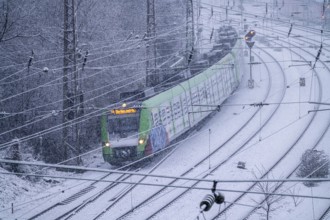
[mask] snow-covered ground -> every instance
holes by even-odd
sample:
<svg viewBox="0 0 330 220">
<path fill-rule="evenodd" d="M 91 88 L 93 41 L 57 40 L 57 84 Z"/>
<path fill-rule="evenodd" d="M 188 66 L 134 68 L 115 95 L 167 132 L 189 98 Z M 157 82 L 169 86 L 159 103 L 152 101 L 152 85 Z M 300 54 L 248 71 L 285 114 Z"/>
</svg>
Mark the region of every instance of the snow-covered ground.
<svg viewBox="0 0 330 220">
<path fill-rule="evenodd" d="M 326 85 L 330 82 L 330 72 L 319 62 L 315 71 L 319 78 L 318 82 L 310 66 L 298 66 L 291 60 L 301 60 L 314 61 L 318 49 L 309 45 L 314 44 L 318 46 L 318 42 L 303 43 L 298 39 L 282 37 L 271 29 L 287 32 L 289 28 L 288 24 L 271 24 L 268 20 L 267 25 L 263 30 L 263 22 L 256 19 L 252 24 L 248 17 L 246 22 L 257 31 L 256 43 L 253 49 L 255 61 L 266 63 L 253 66 L 254 79 L 256 84 L 254 89 L 249 89 L 246 84 L 250 73 L 248 68 L 237 91 L 228 99 L 220 113 L 216 114 L 203 128 L 195 133 L 181 144 L 178 148 L 154 173 L 176 176 L 180 175 L 208 153 L 223 143 L 247 121 L 258 109 L 247 105 L 263 101 L 274 104 L 267 106 L 263 106 L 261 110 L 235 139 L 226 144 L 224 148 L 212 156 L 209 160 L 188 175 L 197 178 L 209 173 L 209 167 L 223 161 L 241 145 L 245 146 L 214 173 L 208 175 L 207 179 L 241 179 L 254 178 L 253 173 L 259 176 L 258 170 L 268 169 L 293 145 L 295 146 L 288 154 L 271 172 L 270 178 L 284 178 L 295 167 L 299 164 L 301 155 L 305 150 L 313 147 L 323 131 L 327 128 L 330 120 L 329 112 L 318 112 L 313 119 L 314 113 L 307 113 L 315 107 L 305 102 L 310 101 L 330 102 L 330 87 Z M 33 185 L 17 177 L 6 175 L 0 175 L 0 219 L 23 219 L 52 204 L 58 203 L 91 183 L 74 180 L 61 181 L 53 187 L 51 183 L 41 183 Z M 297 207 L 292 197 L 284 197 L 276 206 L 277 210 L 271 213 L 271 219 L 317 219 L 330 204 L 330 200 L 312 199 L 302 199 Z M 156 219 L 196 219 L 199 213 L 199 204 L 203 197 L 212 191 L 192 190 L 181 198 L 173 205 L 166 208 Z M 144 198 L 160 187 L 137 186 L 128 197 L 117 203 L 111 211 L 104 214 L 101 219 L 116 219 L 127 209 L 136 205 Z M 144 219 L 154 212 L 168 200 L 183 190 L 177 189 L 168 189 L 147 204 L 130 215 L 128 219 Z M 278 191 L 289 194 L 296 193 L 301 195 L 330 196 L 330 183 L 321 183 L 311 189 L 300 183 L 287 183 Z M 261 197 L 250 194 L 239 201 L 240 205 L 236 205 L 225 213 L 220 219 L 242 219 L 256 204 L 253 200 L 259 201 Z M 210 32 L 225 17 L 214 12 L 214 20 L 210 15 L 211 10 L 209 4 L 216 5 L 225 4 L 218 1 L 206 0 L 202 24 L 206 26 L 203 38 L 209 38 Z M 90 219 L 95 216 L 110 203 L 113 195 L 104 195 L 94 207 L 76 214 L 72 219 Z M 239 190 L 246 190 L 252 183 L 223 183 L 219 182 L 218 189 Z M 280 105 L 276 112 L 262 130 L 244 145 L 249 138 L 270 116 L 277 106 L 285 90 L 283 102 L 295 102 L 294 104 Z M 330 156 L 330 129 L 318 144 L 316 149 L 323 150 Z M 65 174 L 72 176 L 87 178 L 95 178 L 102 177 L 101 173 L 86 172 L 82 174 Z M 109 164 L 102 163 L 101 153 L 95 156 L 92 166 L 100 166 L 104 168 L 111 168 Z M 229 192 L 223 192 L 227 204 L 233 201 L 240 194 Z M 206 220 L 218 214 L 218 207 L 214 206 L 210 211 L 205 213 Z M 146 182 L 167 184 L 168 180 L 159 178 L 149 178 Z M 251 219 L 266 219 L 260 209 L 249 218 Z M 299 87 L 299 77 L 306 77 L 306 87 Z M 236 164 L 240 161 L 246 162 L 246 169 L 238 169 Z M 276 49 L 272 48 L 281 45 L 287 48 L 289 42 L 297 46 L 292 46 L 291 51 L 286 48 Z M 256 7 L 244 5 L 245 10 L 254 14 Z M 301 139 L 297 139 L 311 120 L 311 125 Z M 305 33 L 294 28 L 291 35 L 301 35 Z M 324 50 L 320 59 L 324 61 L 330 52 Z M 213 187 L 210 183 L 202 183 L 197 186 L 209 188 Z M 232 15 L 233 20 L 241 21 L 241 17 L 237 15 Z M 185 181 L 179 181 L 177 185 L 191 185 Z M 269 85 L 271 90 L 269 96 L 264 101 Z M 14 202 L 14 214 L 11 213 L 11 202 Z M 311 36 L 314 40 L 320 39 L 317 35 Z M 138 177 L 132 177 L 130 181 L 138 180 Z M 262 35 L 273 36 L 261 39 Z M 322 89 L 322 93 L 318 93 L 318 87 Z M 87 198 L 82 196 L 77 202 Z M 222 11 L 214 7 L 213 11 Z M 147 168 L 140 172 L 148 172 Z M 64 175 L 57 171 L 56 175 Z M 302 50 L 309 51 L 311 55 Z M 245 57 L 247 63 L 249 57 Z M 52 215 L 46 218 L 51 219 Z M 321 100 L 316 99 L 321 96 Z"/>
</svg>

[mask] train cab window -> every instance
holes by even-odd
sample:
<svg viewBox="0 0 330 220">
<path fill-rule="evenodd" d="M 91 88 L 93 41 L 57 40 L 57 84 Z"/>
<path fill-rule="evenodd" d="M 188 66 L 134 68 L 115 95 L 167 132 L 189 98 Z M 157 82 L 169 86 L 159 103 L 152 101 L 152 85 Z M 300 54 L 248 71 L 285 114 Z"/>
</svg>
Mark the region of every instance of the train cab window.
<svg viewBox="0 0 330 220">
<path fill-rule="evenodd" d="M 124 116 L 109 117 L 108 124 L 110 133 L 120 133 L 120 134 L 124 133 L 133 132 L 137 132 L 139 128 L 139 116 L 137 115 L 133 115 L 127 116 L 122 115 Z"/>
</svg>

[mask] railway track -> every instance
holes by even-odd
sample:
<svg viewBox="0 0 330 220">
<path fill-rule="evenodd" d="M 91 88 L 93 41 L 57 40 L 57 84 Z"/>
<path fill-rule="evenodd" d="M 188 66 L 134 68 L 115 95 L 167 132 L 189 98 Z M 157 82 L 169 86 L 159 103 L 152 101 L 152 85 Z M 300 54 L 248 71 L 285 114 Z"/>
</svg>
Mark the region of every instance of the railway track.
<svg viewBox="0 0 330 220">
<path fill-rule="evenodd" d="M 117 218 L 121 219 L 129 216 L 133 211 L 135 212 L 140 208 L 141 208 L 146 204 L 157 197 L 158 196 L 165 191 L 166 187 L 164 187 L 146 199 L 142 201 L 136 206 L 119 217 Z M 186 191 L 179 195 L 181 196 L 176 196 L 172 201 L 161 208 L 155 213 L 148 218 L 150 218 L 154 217 L 157 213 L 162 211 L 165 208 L 169 206 L 179 198 L 180 198 L 188 191 Z M 258 134 L 259 130 L 259 128 L 254 134 L 250 136 L 248 141 L 243 143 L 240 147 L 231 154 L 231 158 L 232 157 L 244 147 L 246 143 Z M 238 134 L 238 132 L 242 130 L 246 125 L 248 123 L 252 120 L 252 116 L 251 118 L 245 125 L 241 127 L 242 128 L 230 137 L 232 138 L 229 139 L 222 145 L 217 148 L 216 151 L 223 147 L 226 144 Z M 204 158 L 203 160 L 198 163 L 182 175 L 183 176 L 187 175 L 189 173 L 197 167 L 202 163 L 206 161 L 209 158 Z M 217 167 L 213 169 L 210 172 L 211 173 L 222 165 L 228 161 L 228 159 L 227 159 L 222 162 L 218 164 L 214 167 Z M 278 107 L 278 105 L 273 112 L 273 113 L 264 124 L 261 128 L 267 124 L 267 123 L 272 117 L 275 113 Z M 285 89 L 283 89 L 283 92 L 280 99 L 281 101 L 283 98 Z M 173 181 L 168 184 L 172 184 L 177 181 L 176 180 Z M 267 93 L 267 96 L 269 95 L 270 87 Z M 284 83 L 283 83 L 285 86 L 285 79 L 284 77 Z M 209 175 L 209 173 L 208 174 L 203 177 L 205 177 Z M 263 101 L 265 101 L 266 97 L 265 97 Z M 211 153 L 211 154 L 215 153 L 215 151 Z"/>
<path fill-rule="evenodd" d="M 232 203 L 218 215 L 213 218 L 214 219 L 218 218 L 219 217 L 227 211 L 232 207 L 234 206 L 234 203 L 238 202 L 240 198 L 242 198 L 245 194 L 241 196 Z M 317 143 L 321 140 L 325 133 L 326 133 L 327 129 L 325 130 L 324 131 L 322 135 L 318 141 Z M 254 187 L 250 187 L 248 190 L 252 189 Z M 255 209 L 253 210 L 256 210 L 258 206 L 258 204 Z M 319 95 L 319 101 L 321 97 Z M 290 175 L 295 172 L 293 171 Z M 306 127 L 306 128 L 307 129 L 309 126 Z M 328 69 L 327 66 L 326 68 Z M 321 89 L 320 87 L 319 89 Z M 246 219 L 245 217 L 244 219 Z M 329 71 L 330 73 L 330 70 Z M 321 95 L 321 92 L 320 93 Z"/>
<path fill-rule="evenodd" d="M 324 137 L 329 130 L 330 128 L 330 121 L 329 119 L 328 124 L 316 141 L 314 145 L 310 148 L 312 149 L 316 149 L 320 142 Z M 250 218 L 255 211 L 257 211 L 257 208 L 255 208 L 249 212 L 246 216 L 241 219 L 243 219 L 245 220 Z M 300 164 L 299 164 L 284 178 L 290 178 L 298 169 Z M 319 219 L 325 219 L 325 217 L 329 214 L 330 210 L 330 205 L 321 216 Z M 286 183 L 282 182 L 271 192 L 274 193 L 281 187 Z M 324 62 L 320 61 L 320 62 L 330 73 L 330 69 Z M 305 50 L 301 49 L 302 50 L 311 56 L 313 56 L 314 55 Z M 265 203 L 265 199 L 258 204 L 261 205 L 264 201 Z M 284 35 L 287 33 L 281 33 L 278 31 L 276 32 L 281 34 Z M 320 84 L 321 85 L 322 85 L 320 80 L 319 79 Z M 293 52 L 296 53 L 297 55 L 297 52 Z M 305 41 L 303 42 L 308 42 L 306 41 Z M 321 89 L 321 87 L 320 85 L 320 89 Z M 274 31 L 273 29 L 272 31 Z M 308 43 L 310 43 L 309 41 Z M 290 44 L 292 44 L 291 42 Z"/>
<path fill-rule="evenodd" d="M 77 209 L 74 210 L 70 210 L 70 214 L 68 213 L 66 213 L 63 215 L 59 217 L 61 218 L 65 217 L 65 219 L 70 219 L 73 215 L 74 217 L 75 212 L 74 214 L 72 213 L 80 210 L 84 208 L 86 206 L 84 205 L 80 205 Z M 68 197 L 67 202 L 70 201 L 70 197 L 69 199 Z M 87 187 L 86 191 L 90 190 Z M 98 216 L 97 218 L 101 217 L 102 216 Z M 127 193 L 123 193 L 126 195 L 127 195 Z M 65 201 L 62 203 L 66 203 Z M 129 192 L 129 190 L 126 191 Z M 127 178 L 129 178 L 128 176 Z M 100 194 L 102 194 L 101 192 Z M 118 198 L 120 198 L 119 196 Z M 153 217 L 152 215 L 151 217 Z M 103 192 L 104 194 L 104 191 Z M 78 194 L 79 196 L 79 193 Z M 74 200 L 74 197 L 73 198 Z"/>
<path fill-rule="evenodd" d="M 84 205 L 90 202 L 84 202 L 84 203 L 79 205 L 58 217 L 57 219 L 63 218 L 66 219 L 71 219 L 69 218 L 76 216 L 78 209 L 79 211 L 87 207 Z M 132 189 L 133 188 L 126 190 L 125 193 L 121 193 L 123 194 L 117 197 L 115 202 L 113 202 L 110 206 L 105 208 L 103 212 L 102 212 L 93 219 L 97 219 L 100 218 L 103 214 L 105 212 L 109 209 L 117 202 L 127 195 Z M 255 111 L 257 112 L 253 115 L 257 114 L 258 111 Z M 267 95 L 268 95 L 269 91 L 268 91 Z M 104 194 L 103 192 L 102 194 Z M 251 118 L 252 120 L 252 117 Z"/>
<path fill-rule="evenodd" d="M 43 219 L 47 218 L 47 216 L 52 216 L 55 220 L 56 218 L 56 214 L 54 215 L 52 214 L 59 211 L 56 209 L 63 209 L 63 208 L 76 200 L 80 199 L 84 196 L 89 195 L 87 194 L 92 193 L 93 190 L 97 190 L 96 184 L 100 182 L 99 181 L 95 181 L 88 186 L 71 195 L 63 200 L 54 204 L 32 216 L 27 218 L 28 220 Z M 119 175 L 113 180 L 117 181 L 121 181 L 125 180 L 124 175 Z M 111 174 L 107 174 L 99 179 L 99 180 L 103 180 L 107 178 Z M 105 189 L 109 189 L 113 187 L 114 187 L 114 183 L 111 184 L 105 187 Z M 130 171 L 132 170 L 128 170 L 126 171 Z"/>
<path fill-rule="evenodd" d="M 269 169 L 260 177 L 258 178 L 262 179 L 264 178 L 278 165 L 287 155 L 296 145 L 297 143 L 300 139 L 305 133 L 310 124 L 313 120 L 314 117 L 313 117 L 308 124 L 305 129 L 302 133 L 297 139 L 287 150 Z M 248 194 L 249 193 L 243 193 L 239 196 L 224 209 L 220 212 L 214 217 L 211 219 L 217 219 L 223 215 L 229 210 L 233 207 L 234 207 L 236 202 L 237 204 L 242 198 Z M 248 187 L 245 191 L 251 191 L 256 185 L 256 183 Z M 280 65 L 279 63 L 276 64 Z M 268 52 L 267 53 L 270 55 Z"/>
<path fill-rule="evenodd" d="M 227 158 L 222 162 L 213 168 L 210 172 L 211 173 L 213 173 L 217 171 L 220 167 L 226 163 L 232 158 L 242 149 L 246 146 L 246 144 L 250 142 L 252 139 L 253 138 L 258 135 L 259 130 L 256 132 L 246 141 L 239 147 L 237 151 L 236 151 Z M 147 219 L 151 219 L 155 217 L 166 208 L 170 206 L 179 199 L 183 197 L 185 194 L 189 192 L 189 189 L 183 192 L 177 197 L 173 199 L 165 205 L 160 209 L 148 217 Z M 275 114 L 277 110 L 279 107 L 279 105 L 278 105 L 266 122 L 263 125 L 261 129 L 268 123 Z M 282 90 L 281 100 L 284 98 L 285 90 Z M 199 182 L 195 182 L 192 186 L 192 187 L 196 186 Z M 205 175 L 201 178 L 207 178 L 209 174 Z M 285 76 L 283 84 L 285 85 L 286 83 Z M 259 61 L 260 60 L 264 63 L 260 56 L 259 57 Z M 267 66 L 268 72 L 270 72 Z M 258 55 L 254 54 L 257 56 L 258 56 Z"/>
<path fill-rule="evenodd" d="M 330 214 L 330 205 L 322 214 L 318 219 L 319 220 L 325 220 L 329 218 Z"/>
<path fill-rule="evenodd" d="M 69 219 L 77 214 L 88 206 L 93 204 L 100 197 L 112 189 L 114 192 L 114 194 L 120 194 L 117 196 L 122 196 L 120 195 L 121 191 L 115 188 L 119 186 L 123 186 L 119 183 L 116 183 L 116 181 L 126 181 L 130 179 L 133 175 L 121 174 L 113 174 L 111 176 L 116 176 L 113 183 L 108 184 L 104 184 L 101 180 L 106 180 L 111 174 L 106 174 L 97 181 L 93 182 L 88 186 L 80 190 L 76 193 L 63 200 L 59 202 L 28 218 L 28 219 L 32 220 L 39 219 L 49 219 L 49 218 L 58 220 L 63 219 Z M 174 152 L 176 148 L 174 148 L 170 153 L 154 166 L 151 168 L 150 173 L 154 170 L 169 156 Z M 72 205 L 75 200 L 83 200 L 82 202 L 78 202 L 78 204 Z M 144 167 L 140 167 L 134 171 L 137 172 Z M 105 185 L 97 188 L 98 183 Z M 125 171 L 132 171 L 132 168 L 129 168 Z M 82 199 L 84 195 L 88 195 L 87 197 Z M 67 205 L 70 208 L 66 208 Z M 92 190 L 97 191 L 96 193 Z"/>
<path fill-rule="evenodd" d="M 57 218 L 55 219 L 70 219 L 76 216 L 78 212 L 86 208 L 87 204 L 91 204 L 93 202 L 103 194 L 107 190 L 104 190 L 97 195 L 91 196 L 91 201 L 90 199 L 86 200 L 85 201 L 83 204 L 81 204 L 66 212 Z M 133 190 L 133 189 L 136 185 L 132 186 L 134 187 L 130 187 L 123 192 L 114 199 L 112 204 L 107 207 L 103 209 L 104 210 L 92 219 L 98 219 L 102 217 L 105 212 L 106 212 L 116 204 L 116 202 L 117 202 L 123 198 Z M 142 181 L 146 178 L 142 178 L 144 179 L 139 180 L 140 183 Z M 253 115 L 257 114 L 258 111 L 255 111 L 257 112 Z M 206 160 L 205 158 L 201 163 Z M 130 177 L 125 177 L 125 179 L 129 178 Z M 269 90 L 267 93 L 268 96 L 269 92 Z M 109 186 L 109 188 L 113 188 L 111 187 Z M 252 116 L 251 119 L 253 118 Z"/>
<path fill-rule="evenodd" d="M 300 38 L 299 39 L 301 42 L 311 44 L 315 43 L 317 44 L 313 47 L 316 49 L 318 49 L 320 44 L 321 43 L 314 39 L 311 39 L 305 36 L 302 38 L 301 39 L 302 35 L 296 35 Z M 322 132 L 322 134 L 316 142 L 316 143 L 312 149 L 314 149 L 322 139 L 326 133 L 328 130 L 329 132 L 329 125 L 326 130 L 325 128 Z M 329 212 L 330 208 L 329 206 L 325 211 L 320 218 L 320 219 L 324 219 L 325 217 L 323 216 L 327 216 Z M 328 45 L 330 45 L 323 42 L 323 51 L 329 51 L 326 46 Z M 293 174 L 298 167 L 298 166 L 286 177 L 288 178 Z M 330 72 L 329 68 L 323 63 L 321 62 L 326 69 Z M 312 60 L 314 59 L 316 54 L 309 54 L 312 58 L 313 56 Z M 273 27 L 272 31 L 276 32 Z M 287 35 L 287 32 L 285 32 L 284 35 Z M 300 47 L 300 45 L 299 45 L 295 47 Z M 307 39 L 310 40 L 310 41 L 305 40 Z M 300 29 L 302 28 L 298 28 L 296 29 Z M 256 209 L 255 207 L 254 212 Z M 311 40 L 313 42 L 310 42 Z M 307 30 L 302 30 L 305 31 Z M 307 64 L 307 59 L 306 62 Z M 318 34 L 320 34 L 319 32 Z M 320 87 L 319 89 L 321 89 Z M 246 219 L 245 217 L 244 219 Z M 316 31 L 315 32 L 316 34 Z"/>
<path fill-rule="evenodd" d="M 148 178 L 145 176 L 143 177 L 142 177 L 138 180 L 135 181 L 138 183 L 135 183 L 129 186 L 120 192 L 118 194 L 115 189 L 114 192 L 115 194 L 116 192 L 116 196 L 112 197 L 111 200 L 111 204 L 109 205 L 96 215 L 91 217 L 90 219 L 98 219 L 102 217 L 114 204 L 122 198 L 126 196 L 140 183 L 145 179 Z M 78 208 L 74 210 L 70 210 L 70 213 L 67 213 L 60 218 L 58 219 L 63 219 L 68 220 L 66 219 L 76 218 L 80 219 L 80 217 L 78 213 L 79 212 L 86 208 L 87 204 L 87 203 L 85 203 Z M 156 170 L 167 158 L 171 156 L 171 154 L 175 152 L 176 148 L 174 148 L 174 149 L 151 168 L 146 174 L 150 174 Z M 111 192 L 107 192 L 107 190 L 93 197 L 91 201 L 89 201 L 88 200 L 88 205 L 93 206 L 93 203 L 98 201 L 96 200 L 102 196 L 107 196 L 107 194 L 112 194 Z M 128 175 L 126 179 L 128 179 L 132 177 L 132 175 Z M 92 207 L 93 210 L 96 207 Z"/>
</svg>

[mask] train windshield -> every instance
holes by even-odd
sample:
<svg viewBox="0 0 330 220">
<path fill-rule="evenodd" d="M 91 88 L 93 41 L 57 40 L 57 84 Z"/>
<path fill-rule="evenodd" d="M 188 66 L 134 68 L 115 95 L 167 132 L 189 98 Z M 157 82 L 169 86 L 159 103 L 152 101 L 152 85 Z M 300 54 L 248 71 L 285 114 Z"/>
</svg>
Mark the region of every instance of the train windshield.
<svg viewBox="0 0 330 220">
<path fill-rule="evenodd" d="M 112 133 L 120 133 L 120 134 L 132 132 L 137 132 L 138 130 L 139 123 L 139 119 L 138 115 L 120 115 L 122 116 L 110 117 L 109 118 L 108 122 L 109 132 Z"/>
</svg>

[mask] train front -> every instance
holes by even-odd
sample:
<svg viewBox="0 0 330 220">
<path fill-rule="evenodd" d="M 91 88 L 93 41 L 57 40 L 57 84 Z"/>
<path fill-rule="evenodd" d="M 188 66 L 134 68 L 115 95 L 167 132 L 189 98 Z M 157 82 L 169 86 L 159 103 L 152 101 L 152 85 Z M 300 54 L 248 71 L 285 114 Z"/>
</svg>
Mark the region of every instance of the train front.
<svg viewBox="0 0 330 220">
<path fill-rule="evenodd" d="M 138 144 L 143 140 L 139 140 L 139 130 L 140 112 L 139 103 L 132 103 L 128 104 L 123 104 L 107 111 L 102 117 L 101 122 L 102 143 L 103 147 L 103 154 L 104 160 L 108 162 L 113 165 L 122 165 L 129 162 L 136 160 L 140 156 L 137 149 Z"/>
</svg>

